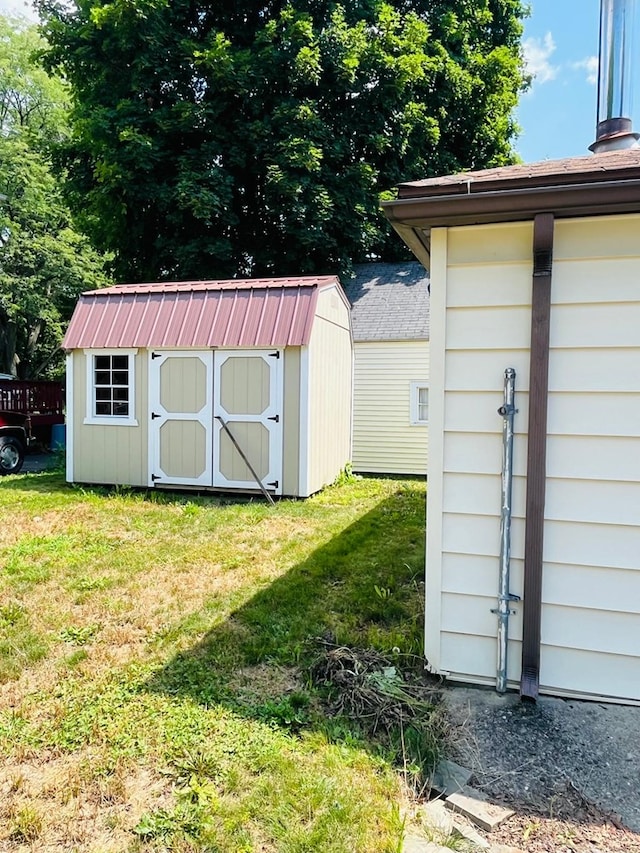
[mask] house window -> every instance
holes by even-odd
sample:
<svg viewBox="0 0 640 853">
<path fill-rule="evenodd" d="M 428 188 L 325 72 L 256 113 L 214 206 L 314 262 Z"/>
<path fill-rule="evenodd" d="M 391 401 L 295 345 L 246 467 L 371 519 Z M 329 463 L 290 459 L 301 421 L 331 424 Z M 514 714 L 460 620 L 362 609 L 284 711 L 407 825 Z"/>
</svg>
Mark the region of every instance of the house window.
<svg viewBox="0 0 640 853">
<path fill-rule="evenodd" d="M 428 387 L 425 383 L 417 382 L 411 382 L 410 389 L 411 391 L 410 396 L 411 404 L 410 419 L 411 425 L 424 425 L 428 423 L 429 401 L 429 391 Z"/>
<path fill-rule="evenodd" d="M 108 351 L 85 351 L 87 362 L 87 415 L 84 423 L 137 425 L 134 417 L 135 409 L 134 380 L 134 359 L 135 351 L 128 350 Z"/>
</svg>

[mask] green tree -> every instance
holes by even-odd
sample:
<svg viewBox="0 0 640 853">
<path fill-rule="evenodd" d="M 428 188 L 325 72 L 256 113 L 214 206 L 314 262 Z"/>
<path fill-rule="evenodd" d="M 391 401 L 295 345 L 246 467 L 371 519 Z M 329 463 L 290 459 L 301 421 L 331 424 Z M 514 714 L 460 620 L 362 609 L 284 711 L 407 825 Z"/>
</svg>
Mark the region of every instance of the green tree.
<svg viewBox="0 0 640 853">
<path fill-rule="evenodd" d="M 36 62 L 36 57 L 45 49 L 45 44 L 36 27 L 20 19 L 0 16 L 0 133 L 5 137 L 27 130 L 31 139 L 43 148 L 53 142 L 60 141 L 68 131 L 68 121 L 69 89 L 60 78 L 49 74 Z"/>
<path fill-rule="evenodd" d="M 65 73 L 74 93 L 73 138 L 66 148 L 69 200 L 98 245 L 114 252 L 117 275 L 131 280 L 337 271 L 370 257 L 391 258 L 400 248 L 377 211 L 380 194 L 401 181 L 462 169 L 512 162 L 511 140 L 517 130 L 511 114 L 524 83 L 520 43 L 524 7 L 520 0 L 265 0 L 215 0 L 78 0 L 73 8 L 51 0 L 40 0 L 51 50 L 47 62 Z"/>
<path fill-rule="evenodd" d="M 75 230 L 58 181 L 51 169 L 50 150 L 62 142 L 67 134 L 68 92 L 61 80 L 47 75 L 35 62 L 34 55 L 45 46 L 35 27 L 0 17 L 0 372 L 10 372 L 27 378 L 61 366 L 51 358 L 58 350 L 65 322 L 69 318 L 79 292 L 105 283 L 104 261 L 90 246 L 88 239 Z"/>
</svg>

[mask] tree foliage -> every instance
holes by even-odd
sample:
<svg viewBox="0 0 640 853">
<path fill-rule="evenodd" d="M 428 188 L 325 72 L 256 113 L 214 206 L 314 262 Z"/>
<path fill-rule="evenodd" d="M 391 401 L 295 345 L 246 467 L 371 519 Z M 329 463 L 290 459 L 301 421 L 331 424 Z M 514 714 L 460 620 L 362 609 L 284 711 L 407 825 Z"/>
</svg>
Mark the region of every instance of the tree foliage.
<svg viewBox="0 0 640 853">
<path fill-rule="evenodd" d="M 87 239 L 74 230 L 68 208 L 63 200 L 59 183 L 51 171 L 50 150 L 62 142 L 67 134 L 68 92 L 61 80 L 47 75 L 34 60 L 35 53 L 43 49 L 44 43 L 33 26 L 0 17 L 0 372 L 11 372 L 26 378 L 38 373 L 43 366 L 49 365 L 60 343 L 63 324 L 69 318 L 79 292 L 104 283 L 103 260 L 91 247 Z"/>
<path fill-rule="evenodd" d="M 378 212 L 379 195 L 401 181 L 462 169 L 504 164 L 512 160 L 511 140 L 516 131 L 511 113 L 524 82 L 520 45 L 523 4 L 518 0 L 250 0 L 76 0 L 76 6 L 40 0 L 51 50 L 47 62 L 65 72 L 74 93 L 73 138 L 65 150 L 70 201 L 99 245 L 115 253 L 117 275 L 131 280 L 337 271 L 370 257 L 390 258 L 399 248 Z"/>
</svg>

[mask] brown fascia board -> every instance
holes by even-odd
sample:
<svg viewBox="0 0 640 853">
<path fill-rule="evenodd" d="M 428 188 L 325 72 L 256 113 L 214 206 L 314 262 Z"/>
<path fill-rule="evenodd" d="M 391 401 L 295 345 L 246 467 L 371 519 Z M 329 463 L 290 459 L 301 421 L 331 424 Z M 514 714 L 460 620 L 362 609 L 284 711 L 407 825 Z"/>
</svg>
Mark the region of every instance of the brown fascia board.
<svg viewBox="0 0 640 853">
<path fill-rule="evenodd" d="M 605 181 L 587 181 L 577 184 L 558 184 L 551 186 L 531 186 L 487 191 L 479 186 L 470 185 L 467 192 L 444 195 L 438 194 L 399 199 L 382 203 L 382 210 L 393 226 L 408 243 L 399 226 L 427 231 L 435 227 L 527 220 L 542 212 L 552 213 L 557 218 L 601 215 L 615 213 L 640 212 L 640 177 Z M 421 235 L 420 241 L 425 244 L 425 238 Z"/>
</svg>

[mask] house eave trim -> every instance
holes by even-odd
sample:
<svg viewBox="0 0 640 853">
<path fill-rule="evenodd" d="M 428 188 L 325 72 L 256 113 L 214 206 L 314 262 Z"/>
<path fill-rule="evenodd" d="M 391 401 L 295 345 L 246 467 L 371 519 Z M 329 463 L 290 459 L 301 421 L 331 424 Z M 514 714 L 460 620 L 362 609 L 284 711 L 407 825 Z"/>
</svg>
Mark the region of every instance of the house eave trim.
<svg viewBox="0 0 640 853">
<path fill-rule="evenodd" d="M 419 196 L 382 202 L 382 210 L 400 236 L 413 249 L 410 241 L 417 239 L 427 246 L 425 236 L 411 238 L 402 230 L 407 228 L 424 232 L 434 227 L 443 227 L 534 219 L 539 213 L 552 213 L 556 218 L 560 218 L 640 211 L 640 179 L 622 181 L 588 182 L 582 184 L 519 188 L 511 189 L 507 186 L 500 190 L 483 191 L 470 185 L 470 191 L 466 194 Z"/>
</svg>

